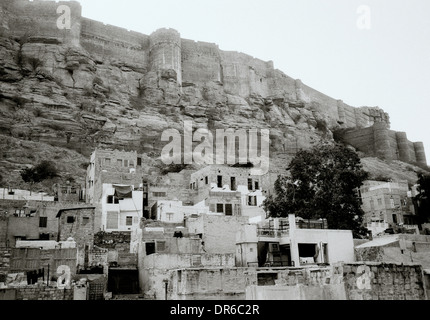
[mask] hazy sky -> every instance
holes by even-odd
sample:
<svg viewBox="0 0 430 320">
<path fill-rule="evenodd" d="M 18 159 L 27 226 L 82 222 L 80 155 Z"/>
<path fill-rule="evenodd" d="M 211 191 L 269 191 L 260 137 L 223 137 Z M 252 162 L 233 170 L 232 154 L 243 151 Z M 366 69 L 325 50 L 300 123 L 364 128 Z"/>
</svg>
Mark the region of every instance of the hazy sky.
<svg viewBox="0 0 430 320">
<path fill-rule="evenodd" d="M 79 0 L 83 7 L 82 15 L 89 18 L 143 33 L 148 35 L 159 28 L 165 27 L 179 30 L 182 38 L 217 43 L 221 50 L 239 51 L 263 60 L 272 60 L 277 69 L 327 95 L 353 106 L 378 106 L 390 115 L 391 129 L 406 132 L 410 141 L 424 141 L 428 165 L 430 161 L 430 0 L 288 0 L 136 0 Z M 371 10 L 362 12 L 361 6 Z"/>
</svg>

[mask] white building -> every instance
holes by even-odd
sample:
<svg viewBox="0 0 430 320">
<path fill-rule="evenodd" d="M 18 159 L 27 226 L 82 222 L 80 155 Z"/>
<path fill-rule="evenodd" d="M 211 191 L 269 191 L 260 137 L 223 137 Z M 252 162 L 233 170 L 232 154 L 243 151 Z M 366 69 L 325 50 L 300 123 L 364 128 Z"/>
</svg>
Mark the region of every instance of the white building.
<svg viewBox="0 0 430 320">
<path fill-rule="evenodd" d="M 101 203 L 102 213 L 102 230 L 107 232 L 118 231 L 130 231 L 139 227 L 140 220 L 143 216 L 143 191 L 134 190 L 134 185 L 116 184 L 103 184 Z"/>
<path fill-rule="evenodd" d="M 324 229 L 324 223 L 320 224 L 321 228 L 317 229 L 318 221 L 313 222 L 313 226 L 308 229 L 306 224 L 298 224 L 294 214 L 290 214 L 288 219 L 273 219 L 274 224 L 269 224 L 269 227 L 263 229 L 262 224 L 248 224 L 243 226 L 238 232 L 236 238 L 236 265 L 245 267 L 248 266 L 293 266 L 297 267 L 310 264 L 324 263 L 329 264 L 340 262 L 355 262 L 353 236 L 351 230 L 344 230 Z"/>
</svg>

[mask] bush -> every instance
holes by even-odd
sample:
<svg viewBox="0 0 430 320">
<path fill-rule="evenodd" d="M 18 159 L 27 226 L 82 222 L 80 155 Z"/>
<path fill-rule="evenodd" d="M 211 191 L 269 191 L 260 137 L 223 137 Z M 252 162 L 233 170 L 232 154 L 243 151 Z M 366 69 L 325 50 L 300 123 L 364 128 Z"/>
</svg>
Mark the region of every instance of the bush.
<svg viewBox="0 0 430 320">
<path fill-rule="evenodd" d="M 21 175 L 22 179 L 26 182 L 35 183 L 40 182 L 47 179 L 56 177 L 58 176 L 58 172 L 56 167 L 55 167 L 54 163 L 50 162 L 51 161 L 44 160 L 32 168 L 28 168 L 24 169 L 21 171 Z"/>
</svg>

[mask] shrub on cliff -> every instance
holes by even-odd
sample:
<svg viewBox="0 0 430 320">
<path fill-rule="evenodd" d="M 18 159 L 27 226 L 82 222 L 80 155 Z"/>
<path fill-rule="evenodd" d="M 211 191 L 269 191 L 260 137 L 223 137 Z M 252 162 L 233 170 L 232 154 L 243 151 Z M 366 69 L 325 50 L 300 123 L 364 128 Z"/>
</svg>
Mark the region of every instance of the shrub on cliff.
<svg viewBox="0 0 430 320">
<path fill-rule="evenodd" d="M 365 236 L 367 232 L 362 225 L 362 217 L 364 213 L 361 208 L 360 203 L 355 190 L 361 186 L 363 181 L 368 178 L 368 173 L 363 170 L 358 155 L 353 151 L 341 145 L 321 145 L 308 150 L 302 150 L 298 152 L 291 162 L 289 168 L 291 176 L 279 176 L 275 183 L 275 195 L 271 195 L 264 201 L 263 206 L 270 217 L 285 217 L 291 212 L 305 219 L 326 218 L 329 229 L 341 229 L 352 230 L 355 237 Z"/>
<path fill-rule="evenodd" d="M 21 171 L 21 177 L 24 181 L 32 184 L 40 182 L 47 179 L 53 178 L 58 176 L 58 174 L 57 170 L 55 166 L 52 162 L 45 160 L 35 166 L 31 168 L 26 168 Z"/>
</svg>

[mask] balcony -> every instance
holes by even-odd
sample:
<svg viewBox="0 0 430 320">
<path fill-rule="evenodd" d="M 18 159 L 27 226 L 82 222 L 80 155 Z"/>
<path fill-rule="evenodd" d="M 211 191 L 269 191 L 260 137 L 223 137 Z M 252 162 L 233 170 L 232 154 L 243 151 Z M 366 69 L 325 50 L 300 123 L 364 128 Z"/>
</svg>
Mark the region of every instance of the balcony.
<svg viewBox="0 0 430 320">
<path fill-rule="evenodd" d="M 265 227 L 261 228 L 257 228 L 257 236 L 260 237 L 273 238 L 277 238 L 284 237 L 289 235 L 289 231 L 288 228 L 276 229 L 270 227 L 264 228 Z"/>
</svg>

